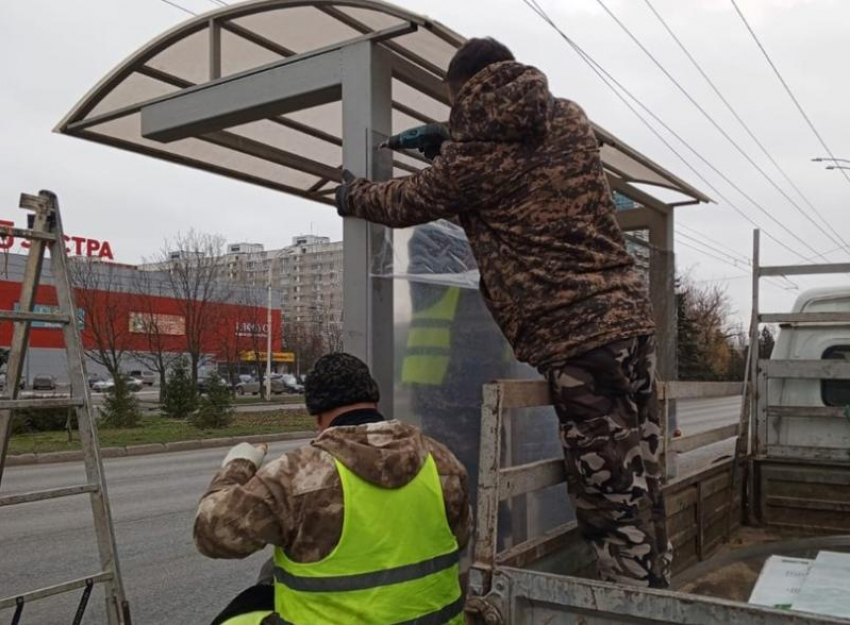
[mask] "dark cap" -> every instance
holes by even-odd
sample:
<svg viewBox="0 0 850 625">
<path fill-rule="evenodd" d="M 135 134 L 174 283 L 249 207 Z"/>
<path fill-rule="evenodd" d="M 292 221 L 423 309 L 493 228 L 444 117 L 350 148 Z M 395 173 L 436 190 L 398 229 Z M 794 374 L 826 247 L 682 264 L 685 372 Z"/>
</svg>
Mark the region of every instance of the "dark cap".
<svg viewBox="0 0 850 625">
<path fill-rule="evenodd" d="M 366 364 L 353 355 L 345 353 L 332 353 L 319 358 L 307 378 L 305 386 L 305 401 L 309 414 L 316 415 L 341 407 L 361 403 L 377 403 L 380 398 L 378 385 L 371 375 Z"/>
</svg>

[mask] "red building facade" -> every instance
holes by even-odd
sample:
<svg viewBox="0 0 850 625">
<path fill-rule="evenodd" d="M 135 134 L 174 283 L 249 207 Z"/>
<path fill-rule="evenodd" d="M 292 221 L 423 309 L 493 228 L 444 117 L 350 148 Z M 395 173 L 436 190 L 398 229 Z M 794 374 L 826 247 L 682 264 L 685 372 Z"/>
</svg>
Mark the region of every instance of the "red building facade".
<svg viewBox="0 0 850 625">
<path fill-rule="evenodd" d="M 127 355 L 127 368 L 139 368 L 139 363 L 133 363 L 133 354 L 157 351 L 184 353 L 189 350 L 190 335 L 196 337 L 207 362 L 219 364 L 265 360 L 268 332 L 272 332 L 272 351 L 281 350 L 281 314 L 279 309 L 272 310 L 272 320 L 269 328 L 264 289 L 255 289 L 250 293 L 243 293 L 246 287 L 233 287 L 240 291 L 237 297 L 229 286 L 221 291 L 229 294 L 212 301 L 190 303 L 164 294 L 163 281 L 145 281 L 155 292 L 140 292 L 136 281 L 133 288 L 126 288 L 136 268 L 124 267 L 120 269 L 125 279 L 114 283 L 117 288 L 110 290 L 76 288 L 75 295 L 84 348 L 91 353 L 108 339 Z M 47 323 L 33 323 L 30 335 L 30 354 L 38 363 L 33 373 L 50 373 L 55 375 L 64 368 L 64 342 L 60 325 Z M 18 307 L 24 256 L 8 255 L 5 273 L 0 258 L 0 309 L 13 310 Z M 57 303 L 55 289 L 47 278 L 49 271 L 46 267 L 44 283 L 37 291 L 35 311 L 52 312 Z M 8 348 L 11 342 L 13 323 L 0 323 L 0 347 Z M 100 369 L 96 364 L 89 362 L 89 371 Z M 109 332 L 104 332 L 103 324 L 110 324 Z"/>
</svg>

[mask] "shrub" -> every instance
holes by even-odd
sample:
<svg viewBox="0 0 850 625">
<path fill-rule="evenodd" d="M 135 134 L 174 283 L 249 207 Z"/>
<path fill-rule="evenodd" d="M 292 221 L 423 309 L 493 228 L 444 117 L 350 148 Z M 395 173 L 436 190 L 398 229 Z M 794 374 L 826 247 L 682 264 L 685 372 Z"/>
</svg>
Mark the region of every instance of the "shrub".
<svg viewBox="0 0 850 625">
<path fill-rule="evenodd" d="M 173 419 L 184 419 L 190 416 L 195 410 L 197 406 L 197 390 L 192 383 L 185 357 L 180 357 L 174 363 L 171 368 L 164 392 L 164 398 L 162 404 L 162 412 L 167 416 Z"/>
<path fill-rule="evenodd" d="M 104 426 L 115 428 L 131 428 L 137 426 L 140 415 L 138 401 L 131 391 L 125 378 L 119 375 L 114 378 L 115 384 L 107 393 L 102 410 L 102 422 Z"/>
<path fill-rule="evenodd" d="M 65 430 L 69 415 L 69 408 L 35 409 L 34 408 L 14 410 L 11 426 L 12 435 L 29 432 L 58 431 Z M 72 430 L 77 427 L 76 416 L 70 409 Z"/>
<path fill-rule="evenodd" d="M 189 417 L 190 423 L 199 429 L 222 428 L 230 425 L 233 419 L 232 397 L 230 389 L 217 374 L 211 374 L 208 379 L 208 389 L 206 394 L 200 398 L 199 406 L 197 412 Z"/>
</svg>

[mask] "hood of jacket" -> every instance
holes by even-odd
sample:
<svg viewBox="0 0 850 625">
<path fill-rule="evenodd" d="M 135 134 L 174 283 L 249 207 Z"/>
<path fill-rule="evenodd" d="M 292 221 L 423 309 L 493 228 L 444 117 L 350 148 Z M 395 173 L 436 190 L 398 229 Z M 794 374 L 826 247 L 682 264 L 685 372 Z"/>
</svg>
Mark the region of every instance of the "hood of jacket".
<svg viewBox="0 0 850 625">
<path fill-rule="evenodd" d="M 548 132 L 554 104 L 545 75 L 536 68 L 512 61 L 506 61 L 493 64 L 480 71 L 461 88 L 451 112 L 449 126 L 452 141 L 476 141 L 523 142 L 541 140 Z"/>
<path fill-rule="evenodd" d="M 408 483 L 417 475 L 429 453 L 421 433 L 416 427 L 395 420 L 352 426 L 331 427 L 324 431 L 311 444 L 325 451 L 333 456 L 353 472 L 370 483 L 386 488 L 398 488 Z"/>
</svg>

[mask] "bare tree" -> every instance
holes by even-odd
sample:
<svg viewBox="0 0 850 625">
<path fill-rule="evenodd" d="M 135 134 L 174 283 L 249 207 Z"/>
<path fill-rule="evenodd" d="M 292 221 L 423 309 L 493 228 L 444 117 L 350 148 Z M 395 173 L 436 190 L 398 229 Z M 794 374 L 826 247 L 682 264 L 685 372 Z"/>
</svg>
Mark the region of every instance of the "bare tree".
<svg viewBox="0 0 850 625">
<path fill-rule="evenodd" d="M 75 288 L 75 297 L 77 306 L 83 309 L 82 328 L 83 335 L 90 340 L 83 342 L 91 345 L 85 351 L 91 359 L 105 368 L 115 379 L 119 376 L 122 363 L 131 346 L 131 334 L 128 320 L 130 313 L 128 286 L 122 278 L 120 267 L 91 258 L 74 258 L 70 265 L 72 282 Z"/>
<path fill-rule="evenodd" d="M 223 317 L 218 319 L 215 341 L 219 358 L 226 365 L 231 383 L 235 383 L 235 377 L 241 361 L 246 360 L 250 362 L 261 385 L 260 392 L 263 393 L 263 385 L 264 355 L 266 350 L 267 330 L 266 324 L 267 310 L 262 293 L 257 289 L 245 286 L 234 286 L 230 300 L 235 305 L 221 308 Z"/>
<path fill-rule="evenodd" d="M 144 350 L 136 352 L 133 356 L 147 367 L 158 374 L 160 401 L 162 401 L 166 387 L 167 374 L 176 358 L 186 351 L 185 322 L 181 316 L 161 314 L 157 305 L 156 296 L 163 297 L 164 284 L 163 273 L 148 271 L 142 271 L 134 273 L 133 284 L 132 310 L 130 314 L 130 330 L 140 336 L 145 346 Z"/>
<path fill-rule="evenodd" d="M 185 322 L 186 351 L 189 357 L 192 383 L 197 384 L 198 370 L 204 355 L 203 347 L 214 331 L 214 318 L 217 313 L 214 301 L 227 301 L 231 288 L 223 281 L 225 268 L 221 260 L 221 253 L 225 242 L 222 236 L 202 233 L 192 230 L 185 234 L 178 233 L 173 240 L 167 241 L 160 254 L 159 262 L 166 272 L 169 289 Z"/>
<path fill-rule="evenodd" d="M 733 376 L 740 367 L 739 358 L 741 335 L 741 328 L 733 323 L 729 298 L 725 290 L 719 285 L 701 287 L 686 276 L 679 278 L 677 287 L 679 372 L 681 379 L 698 380 L 717 380 Z"/>
<path fill-rule="evenodd" d="M 237 309 L 228 307 L 228 309 L 222 311 L 218 320 L 216 333 L 214 338 L 217 356 L 220 364 L 224 363 L 231 388 L 236 382 L 236 377 L 244 350 L 237 332 L 239 318 Z"/>
<path fill-rule="evenodd" d="M 252 361 L 257 379 L 260 380 L 260 391 L 261 395 L 265 393 L 264 385 L 271 382 L 264 379 L 264 361 L 262 357 L 265 353 L 267 358 L 271 358 L 273 354 L 266 354 L 268 334 L 272 329 L 267 322 L 267 303 L 263 302 L 258 289 L 242 288 L 239 300 L 243 317 L 239 320 L 236 331 L 252 355 Z"/>
<path fill-rule="evenodd" d="M 306 321 L 285 323 L 283 327 L 284 348 L 295 353 L 297 367 L 300 373 L 304 373 L 310 369 L 318 358 L 326 352 L 320 325 L 312 321 Z"/>
<path fill-rule="evenodd" d="M 341 323 L 336 321 L 328 321 L 327 326 L 326 338 L 327 352 L 330 353 L 339 352 L 343 350 L 343 328 Z"/>
</svg>

